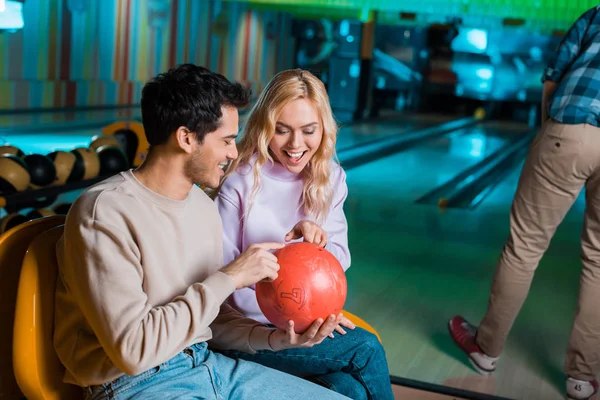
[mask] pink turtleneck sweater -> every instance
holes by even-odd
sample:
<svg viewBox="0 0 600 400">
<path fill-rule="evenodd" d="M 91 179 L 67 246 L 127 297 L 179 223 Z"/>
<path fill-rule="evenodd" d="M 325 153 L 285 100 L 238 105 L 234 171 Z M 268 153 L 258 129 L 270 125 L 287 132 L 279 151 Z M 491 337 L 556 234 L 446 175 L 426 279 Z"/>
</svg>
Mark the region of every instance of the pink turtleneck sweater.
<svg viewBox="0 0 600 400">
<path fill-rule="evenodd" d="M 227 178 L 216 199 L 223 225 L 223 240 L 224 264 L 226 265 L 233 260 L 251 244 L 265 242 L 284 242 L 284 237 L 299 221 L 309 219 L 300 207 L 303 185 L 303 180 L 300 175 L 292 173 L 278 163 L 268 163 L 263 166 L 261 173 L 261 187 L 254 200 L 248 217 L 245 216 L 254 182 L 253 172 L 250 165 L 241 166 Z M 337 164 L 332 161 L 330 181 L 334 192 L 330 211 L 322 227 L 328 235 L 327 249 L 338 259 L 344 270 L 349 268 L 351 259 L 348 246 L 346 217 L 342 208 L 348 192 L 345 171 Z M 246 316 L 264 323 L 269 323 L 260 310 L 256 299 L 254 286 L 235 291 L 230 298 L 231 305 Z M 255 157 L 251 161 L 252 166 L 254 162 Z"/>
</svg>

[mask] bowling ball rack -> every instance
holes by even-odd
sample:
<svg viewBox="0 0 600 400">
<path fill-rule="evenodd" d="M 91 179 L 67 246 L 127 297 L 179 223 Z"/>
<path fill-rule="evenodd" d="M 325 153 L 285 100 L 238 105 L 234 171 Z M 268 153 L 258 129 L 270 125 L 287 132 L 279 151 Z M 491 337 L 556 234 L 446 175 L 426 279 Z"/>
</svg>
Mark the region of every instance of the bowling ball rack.
<svg viewBox="0 0 600 400">
<path fill-rule="evenodd" d="M 73 182 L 69 182 L 63 185 L 57 186 L 52 186 L 12 193 L 4 196 L 0 195 L 0 208 L 4 208 L 8 212 L 16 212 L 22 209 L 29 208 L 43 208 L 48 206 L 55 202 L 57 198 L 60 194 L 85 188 L 97 183 L 109 177 L 110 176 L 98 176 L 91 179 Z"/>
</svg>

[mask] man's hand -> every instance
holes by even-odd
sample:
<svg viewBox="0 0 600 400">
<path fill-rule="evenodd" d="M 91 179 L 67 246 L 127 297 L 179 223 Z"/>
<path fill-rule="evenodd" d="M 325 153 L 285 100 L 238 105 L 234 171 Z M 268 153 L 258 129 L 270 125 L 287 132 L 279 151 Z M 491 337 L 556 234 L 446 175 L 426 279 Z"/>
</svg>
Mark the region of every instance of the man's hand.
<svg viewBox="0 0 600 400">
<path fill-rule="evenodd" d="M 327 244 L 327 234 L 323 229 L 313 222 L 308 220 L 304 220 L 299 222 L 293 227 L 291 231 L 286 234 L 285 239 L 286 242 L 304 237 L 305 242 L 313 243 L 323 247 Z"/>
<path fill-rule="evenodd" d="M 283 248 L 286 244 L 280 243 L 267 242 L 267 243 L 254 244 L 250 246 L 237 258 L 220 271 L 230 276 L 234 280 L 237 290 L 251 285 L 263 280 L 270 281 L 275 280 L 278 276 L 277 272 L 280 268 L 275 255 L 269 252 L 269 250 L 275 250 Z"/>
<path fill-rule="evenodd" d="M 547 119 L 548 118 L 547 113 L 548 100 L 554 92 L 558 84 L 555 82 L 548 80 L 544 82 L 542 93 L 541 116 L 541 125 L 543 126 Z"/>
<path fill-rule="evenodd" d="M 337 316 L 332 314 L 324 321 L 320 318 L 313 322 L 313 324 L 302 334 L 295 333 L 293 320 L 288 322 L 288 326 L 286 332 L 278 329 L 269 336 L 269 344 L 274 351 L 279 351 L 284 349 L 313 347 L 313 346 L 321 343 L 326 337 L 331 336 L 334 329 L 339 325 L 343 318 L 342 313 Z"/>
</svg>

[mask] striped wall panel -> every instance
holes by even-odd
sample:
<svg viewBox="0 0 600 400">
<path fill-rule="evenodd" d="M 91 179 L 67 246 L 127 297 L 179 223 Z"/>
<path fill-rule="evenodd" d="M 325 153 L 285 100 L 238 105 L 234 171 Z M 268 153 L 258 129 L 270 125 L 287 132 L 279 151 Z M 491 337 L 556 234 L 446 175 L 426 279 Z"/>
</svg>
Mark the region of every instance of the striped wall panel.
<svg viewBox="0 0 600 400">
<path fill-rule="evenodd" d="M 0 36 L 0 108 L 46 108 L 137 103 L 142 84 L 156 74 L 180 63 L 191 62 L 205 66 L 234 80 L 242 82 L 256 90 L 262 88 L 277 71 L 292 67 L 294 43 L 290 34 L 291 15 L 271 11 L 252 11 L 247 4 L 217 0 L 38 0 L 24 2 L 25 29 Z"/>
</svg>

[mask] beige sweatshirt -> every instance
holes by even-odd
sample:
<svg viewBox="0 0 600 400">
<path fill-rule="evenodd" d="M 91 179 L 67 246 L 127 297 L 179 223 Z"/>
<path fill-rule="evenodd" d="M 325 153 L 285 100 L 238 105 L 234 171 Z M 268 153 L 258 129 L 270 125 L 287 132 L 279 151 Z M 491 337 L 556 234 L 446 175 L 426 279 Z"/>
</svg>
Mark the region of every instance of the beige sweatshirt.
<svg viewBox="0 0 600 400">
<path fill-rule="evenodd" d="M 241 315 L 223 302 L 236 289 L 233 280 L 218 270 L 222 267 L 222 225 L 215 203 L 201 190 L 194 186 L 185 200 L 179 201 L 160 196 L 143 185 L 128 171 L 112 177 L 88 189 L 73 204 L 66 221 L 65 232 L 57 246 L 59 273 L 56 292 L 54 345 L 60 359 L 67 369 L 65 381 L 83 386 L 105 383 L 124 374 L 136 375 L 166 361 L 191 344 L 210 340 L 213 347 L 241 350 L 249 353 L 268 348 L 268 336 L 273 330 Z"/>
</svg>

